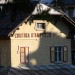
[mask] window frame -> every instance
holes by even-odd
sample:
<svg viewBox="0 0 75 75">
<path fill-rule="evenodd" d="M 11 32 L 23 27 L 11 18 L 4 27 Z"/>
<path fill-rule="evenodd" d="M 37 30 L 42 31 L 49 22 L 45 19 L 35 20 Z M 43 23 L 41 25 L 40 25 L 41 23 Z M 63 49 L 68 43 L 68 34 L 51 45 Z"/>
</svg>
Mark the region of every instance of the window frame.
<svg viewBox="0 0 75 75">
<path fill-rule="evenodd" d="M 36 23 L 35 29 L 38 30 L 45 30 L 46 28 L 46 23 L 40 22 L 42 23 L 37 22 L 39 23 Z M 38 25 L 39 25 L 39 26 L 38 27 Z"/>
<path fill-rule="evenodd" d="M 58 62 L 62 62 L 62 47 L 60 46 L 55 46 L 55 54 L 58 54 L 56 55 L 55 56 L 55 61 Z M 59 55 L 60 54 L 61 51 L 61 60 Z M 59 49 L 60 47 L 60 51 Z"/>
<path fill-rule="evenodd" d="M 67 46 L 52 46 L 50 47 L 50 62 L 54 63 L 53 62 L 68 62 L 68 49 Z M 55 47 L 61 47 L 63 49 L 61 50 L 61 61 L 55 61 Z M 54 55 L 54 59 L 52 59 L 52 57 L 51 56 L 53 55 L 51 54 L 52 53 L 51 50 L 52 48 L 54 48 L 54 54 L 53 54 Z M 65 51 L 67 53 L 67 56 L 65 55 Z M 66 51 L 64 50 L 66 48 Z M 64 58 L 66 56 L 66 58 Z M 64 55 L 65 55 L 65 56 Z M 53 60 L 53 61 L 52 61 Z"/>
</svg>

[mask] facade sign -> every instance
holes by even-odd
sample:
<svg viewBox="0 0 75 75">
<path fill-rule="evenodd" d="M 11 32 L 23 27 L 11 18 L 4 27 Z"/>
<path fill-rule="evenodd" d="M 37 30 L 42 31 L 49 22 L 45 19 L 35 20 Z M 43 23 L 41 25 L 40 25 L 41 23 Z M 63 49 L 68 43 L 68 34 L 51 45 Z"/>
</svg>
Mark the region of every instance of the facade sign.
<svg viewBox="0 0 75 75">
<path fill-rule="evenodd" d="M 51 37 L 51 33 L 16 33 L 15 36 L 15 38 L 37 38 L 42 37 L 40 38 L 47 37 Z"/>
</svg>

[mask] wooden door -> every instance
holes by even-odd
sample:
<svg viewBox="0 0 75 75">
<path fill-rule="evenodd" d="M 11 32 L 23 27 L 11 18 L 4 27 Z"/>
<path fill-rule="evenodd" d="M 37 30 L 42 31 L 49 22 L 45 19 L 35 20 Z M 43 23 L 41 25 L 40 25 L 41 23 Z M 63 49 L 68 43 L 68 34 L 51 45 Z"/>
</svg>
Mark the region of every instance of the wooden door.
<svg viewBox="0 0 75 75">
<path fill-rule="evenodd" d="M 23 64 L 28 64 L 29 62 L 29 47 L 20 47 L 20 63 Z"/>
</svg>

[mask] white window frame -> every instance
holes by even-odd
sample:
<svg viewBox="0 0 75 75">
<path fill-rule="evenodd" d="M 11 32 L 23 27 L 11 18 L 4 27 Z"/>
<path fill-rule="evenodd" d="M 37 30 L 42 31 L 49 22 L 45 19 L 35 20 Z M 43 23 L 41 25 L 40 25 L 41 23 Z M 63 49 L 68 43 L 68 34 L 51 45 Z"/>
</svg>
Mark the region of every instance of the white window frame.
<svg viewBox="0 0 75 75">
<path fill-rule="evenodd" d="M 36 23 L 36 28 L 35 26 L 36 30 L 45 30 L 46 23 Z M 44 25 L 44 29 L 43 26 L 42 25 Z"/>
<path fill-rule="evenodd" d="M 54 46 L 58 48 L 57 49 L 55 52 L 57 53 L 57 58 L 56 56 L 57 60 L 54 62 L 62 62 L 62 48 L 63 47 L 59 46 Z M 61 60 L 59 58 L 59 53 L 61 52 Z M 59 52 L 59 47 L 61 48 L 61 51 L 60 51 Z"/>
</svg>

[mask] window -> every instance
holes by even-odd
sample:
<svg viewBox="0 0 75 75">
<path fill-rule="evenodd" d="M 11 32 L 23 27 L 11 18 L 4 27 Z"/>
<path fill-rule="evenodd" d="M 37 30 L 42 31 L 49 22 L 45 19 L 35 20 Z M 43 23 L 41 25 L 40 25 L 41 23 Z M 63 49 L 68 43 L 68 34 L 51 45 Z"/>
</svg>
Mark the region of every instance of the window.
<svg viewBox="0 0 75 75">
<path fill-rule="evenodd" d="M 57 62 L 62 60 L 61 49 L 61 47 L 55 47 L 55 61 L 57 61 Z"/>
<path fill-rule="evenodd" d="M 65 46 L 54 46 L 50 48 L 50 58 L 51 62 L 67 62 L 68 60 L 68 54 L 67 47 Z"/>
<path fill-rule="evenodd" d="M 45 23 L 37 23 L 36 28 L 37 30 L 41 30 L 45 29 Z"/>
</svg>

